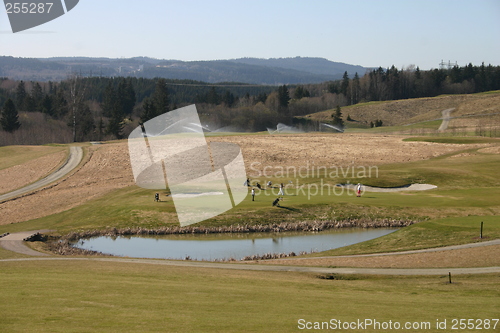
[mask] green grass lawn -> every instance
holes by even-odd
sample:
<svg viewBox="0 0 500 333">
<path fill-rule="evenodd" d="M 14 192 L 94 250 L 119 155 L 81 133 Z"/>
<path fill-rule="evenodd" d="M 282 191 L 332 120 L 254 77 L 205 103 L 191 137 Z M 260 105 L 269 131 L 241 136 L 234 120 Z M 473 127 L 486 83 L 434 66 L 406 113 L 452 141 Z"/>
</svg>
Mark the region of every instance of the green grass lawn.
<svg viewBox="0 0 500 333">
<path fill-rule="evenodd" d="M 491 240 L 500 238 L 500 216 L 468 216 L 464 217 L 451 217 L 421 222 L 399 230 L 398 231 L 382 237 L 361 243 L 348 246 L 319 253 L 311 254 L 308 256 L 346 255 L 368 253 L 374 253 L 413 250 L 445 246 L 478 242 Z M 480 230 L 481 222 L 483 222 L 483 239 L 480 239 Z"/>
<path fill-rule="evenodd" d="M 297 332 L 300 318 L 307 322 L 338 320 L 351 321 L 374 319 L 380 322 L 431 322 L 431 332 L 436 332 L 436 320 L 447 320 L 449 329 L 453 318 L 498 318 L 500 293 L 497 275 L 465 276 L 453 276 L 453 284 L 449 284 L 447 275 L 428 277 L 350 276 L 345 280 L 322 280 L 315 274 L 284 272 L 260 272 L 194 268 L 81 260 L 30 262 L 0 262 L 0 311 L 2 315 L 0 331 L 5 332 L 244 332 Z M 384 330 L 367 329 L 366 332 L 380 332 Z M 422 330 L 407 330 L 414 333 Z"/>
</svg>

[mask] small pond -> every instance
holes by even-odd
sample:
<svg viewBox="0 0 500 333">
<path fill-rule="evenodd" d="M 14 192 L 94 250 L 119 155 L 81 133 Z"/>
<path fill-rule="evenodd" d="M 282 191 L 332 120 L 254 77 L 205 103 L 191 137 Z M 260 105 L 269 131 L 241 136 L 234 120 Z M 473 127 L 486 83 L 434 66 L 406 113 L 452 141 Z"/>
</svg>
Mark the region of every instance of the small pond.
<svg viewBox="0 0 500 333">
<path fill-rule="evenodd" d="M 380 228 L 372 229 L 350 228 L 348 229 L 335 229 L 317 232 L 250 233 L 210 234 L 171 235 L 163 236 L 123 236 L 115 237 L 103 236 L 90 239 L 82 239 L 73 245 L 78 248 L 96 251 L 117 256 L 142 258 L 179 259 L 208 260 L 220 260 L 232 258 L 238 260 L 251 255 L 263 255 L 267 253 L 287 253 L 294 252 L 298 254 L 302 251 L 308 252 L 315 251 L 323 251 L 358 243 L 383 236 L 397 230 L 397 228 Z"/>
</svg>

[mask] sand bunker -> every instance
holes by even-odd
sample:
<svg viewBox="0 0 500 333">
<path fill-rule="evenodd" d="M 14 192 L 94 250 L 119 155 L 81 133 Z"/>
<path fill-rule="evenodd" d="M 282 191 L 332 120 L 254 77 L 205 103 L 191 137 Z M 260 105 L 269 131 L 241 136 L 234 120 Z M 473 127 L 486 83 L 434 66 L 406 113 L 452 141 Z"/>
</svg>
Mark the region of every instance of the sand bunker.
<svg viewBox="0 0 500 333">
<path fill-rule="evenodd" d="M 437 188 L 437 186 L 429 184 L 413 184 L 405 186 L 388 188 L 375 187 L 364 185 L 362 185 L 362 191 L 367 192 L 389 192 L 412 191 L 420 191 L 429 190 Z M 336 186 L 340 186 L 354 191 L 357 185 L 353 184 L 339 184 Z"/>
</svg>

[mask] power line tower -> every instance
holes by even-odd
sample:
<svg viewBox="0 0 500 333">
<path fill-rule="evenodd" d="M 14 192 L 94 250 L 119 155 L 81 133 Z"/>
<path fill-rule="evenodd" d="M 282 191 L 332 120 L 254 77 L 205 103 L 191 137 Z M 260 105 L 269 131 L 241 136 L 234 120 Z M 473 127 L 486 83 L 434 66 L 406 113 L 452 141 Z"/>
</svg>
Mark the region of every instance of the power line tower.
<svg viewBox="0 0 500 333">
<path fill-rule="evenodd" d="M 447 63 L 445 63 L 443 59 L 439 64 L 440 65 L 440 69 L 445 70 L 443 69 L 447 69 L 449 70 L 454 66 L 458 66 L 458 64 L 456 61 L 453 65 L 449 59 Z"/>
</svg>

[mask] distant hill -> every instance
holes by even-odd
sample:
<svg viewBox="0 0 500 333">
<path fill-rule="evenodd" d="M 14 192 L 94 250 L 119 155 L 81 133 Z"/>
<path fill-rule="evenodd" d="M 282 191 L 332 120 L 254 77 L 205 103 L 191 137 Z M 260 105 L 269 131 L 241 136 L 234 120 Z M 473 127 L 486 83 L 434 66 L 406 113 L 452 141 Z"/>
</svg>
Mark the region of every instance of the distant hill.
<svg viewBox="0 0 500 333">
<path fill-rule="evenodd" d="M 216 61 L 195 61 L 191 62 L 173 61 L 168 61 L 162 62 L 154 67 L 145 68 L 143 75 L 150 78 L 157 76 L 176 79 L 189 79 L 213 83 L 218 82 L 239 82 L 253 84 L 264 84 L 275 85 L 286 84 L 309 83 L 318 83 L 337 79 L 337 76 L 312 73 L 295 69 L 291 69 L 259 65 L 247 64 L 231 60 L 220 60 Z"/>
<path fill-rule="evenodd" d="M 352 65 L 339 62 L 334 62 L 323 58 L 311 57 L 296 57 L 294 58 L 273 58 L 269 59 L 249 58 L 243 58 L 231 60 L 235 62 L 254 65 L 279 68 L 296 70 L 321 75 L 333 76 L 340 79 L 346 70 L 351 77 L 357 72 L 360 77 L 363 76 L 368 68 L 356 65 Z"/>
<path fill-rule="evenodd" d="M 225 82 L 235 82 L 272 85 L 316 83 L 340 79 L 346 70 L 352 78 L 356 71 L 361 77 L 368 68 L 335 62 L 320 58 L 305 58 L 304 57 L 269 59 L 245 58 L 228 60 L 196 61 L 163 60 L 144 57 L 138 57 L 123 59 L 75 57 L 59 57 L 39 59 L 27 58 L 0 57 L 0 77 L 7 77 L 13 79 L 45 81 L 51 80 L 55 81 L 65 79 L 71 73 L 79 73 L 85 76 L 129 76 L 149 78 L 160 77 L 172 79 L 185 79 L 201 81 L 212 83 Z"/>
</svg>

